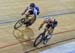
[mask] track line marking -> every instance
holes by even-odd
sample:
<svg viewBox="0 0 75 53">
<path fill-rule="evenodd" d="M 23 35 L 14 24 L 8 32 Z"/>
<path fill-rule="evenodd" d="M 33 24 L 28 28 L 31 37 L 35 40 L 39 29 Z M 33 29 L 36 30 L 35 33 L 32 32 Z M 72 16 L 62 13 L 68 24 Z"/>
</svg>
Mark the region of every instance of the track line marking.
<svg viewBox="0 0 75 53">
<path fill-rule="evenodd" d="M 75 10 L 67 11 L 68 10 L 64 10 L 56 12 L 51 12 L 49 15 L 45 16 L 40 16 L 40 18 L 51 16 L 56 16 L 68 14 L 75 14 Z M 16 18 L 12 19 L 2 20 L 0 20 L 1 21 L 3 22 L 0 22 L 0 26 L 2 24 L 6 24 L 15 22 L 20 18 Z"/>
<path fill-rule="evenodd" d="M 0 49 L 6 48 L 9 47 L 16 45 L 20 44 L 19 43 L 18 41 L 17 43 L 15 43 L 7 45 L 0 47 Z M 65 33 L 73 31 L 75 31 L 75 29 L 71 30 L 69 30 L 61 32 L 56 33 L 53 35 L 58 34 Z M 26 41 L 22 41 L 21 43 L 27 42 L 31 40 L 24 40 Z M 30 39 L 33 40 L 35 39 Z"/>
<path fill-rule="evenodd" d="M 60 41 L 54 42 L 56 43 L 49 44 L 42 46 L 35 48 L 24 52 L 27 53 L 37 50 L 38 49 L 40 49 L 46 47 L 57 44 L 63 42 L 75 39 L 75 38 L 70 38 L 72 39 L 68 39 Z"/>
</svg>

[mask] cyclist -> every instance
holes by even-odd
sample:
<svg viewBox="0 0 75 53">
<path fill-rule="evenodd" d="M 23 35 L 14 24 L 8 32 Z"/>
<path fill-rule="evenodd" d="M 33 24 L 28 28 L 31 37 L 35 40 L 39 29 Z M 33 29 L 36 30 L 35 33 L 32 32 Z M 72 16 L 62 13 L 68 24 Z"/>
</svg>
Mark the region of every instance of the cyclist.
<svg viewBox="0 0 75 53">
<path fill-rule="evenodd" d="M 27 19 L 30 15 L 33 15 L 31 20 L 32 21 L 27 24 L 32 25 L 35 21 L 38 14 L 39 16 L 40 11 L 38 6 L 35 5 L 35 3 L 30 3 L 30 5 L 26 8 L 22 14 L 23 16 L 25 13 Z M 29 19 L 29 21 L 30 21 L 30 20 Z"/>
<path fill-rule="evenodd" d="M 48 30 L 48 32 L 49 34 L 48 35 L 50 36 L 53 32 L 56 26 L 57 26 L 57 20 L 54 17 L 49 17 L 44 19 L 39 28 L 39 31 L 43 27 L 44 24 L 46 24 L 46 27 L 45 30 Z M 45 45 L 47 41 L 44 42 Z M 45 31 L 46 32 L 46 31 Z"/>
</svg>

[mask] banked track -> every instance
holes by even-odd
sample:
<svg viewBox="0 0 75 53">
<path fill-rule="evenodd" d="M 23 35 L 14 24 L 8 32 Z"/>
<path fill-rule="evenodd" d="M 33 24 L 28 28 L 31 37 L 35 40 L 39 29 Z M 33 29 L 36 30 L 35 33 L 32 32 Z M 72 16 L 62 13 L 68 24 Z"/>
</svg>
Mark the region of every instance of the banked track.
<svg viewBox="0 0 75 53">
<path fill-rule="evenodd" d="M 51 16 L 58 16 L 68 14 L 75 14 L 75 10 L 70 10 L 72 11 L 66 10 L 62 10 L 62 11 L 50 12 L 49 15 L 45 16 L 41 16 L 38 18 L 41 18 Z M 15 22 L 20 18 L 11 18 L 13 19 L 9 18 L 11 19 L 6 19 L 0 20 L 0 25 L 5 24 L 7 24 Z"/>
</svg>

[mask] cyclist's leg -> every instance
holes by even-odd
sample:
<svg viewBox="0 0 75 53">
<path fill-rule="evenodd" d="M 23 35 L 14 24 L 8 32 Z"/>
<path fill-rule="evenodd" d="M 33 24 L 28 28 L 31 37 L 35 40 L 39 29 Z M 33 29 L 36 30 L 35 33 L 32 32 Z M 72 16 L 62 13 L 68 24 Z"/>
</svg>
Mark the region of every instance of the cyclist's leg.
<svg viewBox="0 0 75 53">
<path fill-rule="evenodd" d="M 30 26 L 35 22 L 36 18 L 34 17 L 33 17 L 26 22 L 26 27 Z"/>
<path fill-rule="evenodd" d="M 50 27 L 48 30 L 47 39 L 50 39 L 52 36 L 52 34 L 54 30 L 55 29 Z"/>
<path fill-rule="evenodd" d="M 53 25 L 49 27 L 48 31 L 48 35 L 52 36 L 52 34 L 54 30 L 57 25 L 57 23 L 53 24 Z"/>
<path fill-rule="evenodd" d="M 28 19 L 29 15 L 26 15 L 26 19 Z"/>
<path fill-rule="evenodd" d="M 36 18 L 35 16 L 32 16 L 32 18 L 30 22 L 32 24 L 35 22 Z"/>
<path fill-rule="evenodd" d="M 48 29 L 48 33 L 51 34 L 52 34 L 54 30 L 55 29 L 51 27 Z"/>
<path fill-rule="evenodd" d="M 57 25 L 57 23 L 56 23 L 52 25 L 48 25 L 46 26 L 48 29 L 48 34 L 46 36 L 46 40 L 44 42 L 45 45 L 52 36 L 52 34 L 54 30 Z"/>
<path fill-rule="evenodd" d="M 48 23 L 45 28 L 44 32 L 45 34 L 48 30 L 50 26 Z M 47 42 L 47 36 L 49 35 L 45 35 L 43 43 L 44 44 L 48 43 Z"/>
<path fill-rule="evenodd" d="M 47 34 L 44 39 L 45 39 L 43 43 L 43 44 L 47 44 L 48 41 L 52 36 L 51 32 L 53 32 L 53 28 L 51 31 L 50 27 L 50 25 L 47 32 Z"/>
</svg>

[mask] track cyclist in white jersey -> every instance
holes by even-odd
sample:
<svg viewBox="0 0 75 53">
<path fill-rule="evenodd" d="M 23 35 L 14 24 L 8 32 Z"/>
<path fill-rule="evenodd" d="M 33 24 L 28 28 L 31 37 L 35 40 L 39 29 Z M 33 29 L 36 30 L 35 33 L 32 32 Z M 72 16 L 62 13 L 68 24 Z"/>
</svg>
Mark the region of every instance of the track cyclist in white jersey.
<svg viewBox="0 0 75 53">
<path fill-rule="evenodd" d="M 31 20 L 28 21 L 32 21 L 27 23 L 28 25 L 32 25 L 35 21 L 38 14 L 39 15 L 40 12 L 39 7 L 36 6 L 35 3 L 30 3 L 30 5 L 26 8 L 22 14 L 22 15 L 26 15 L 26 19 L 27 18 L 31 15 L 33 15 Z"/>
</svg>

